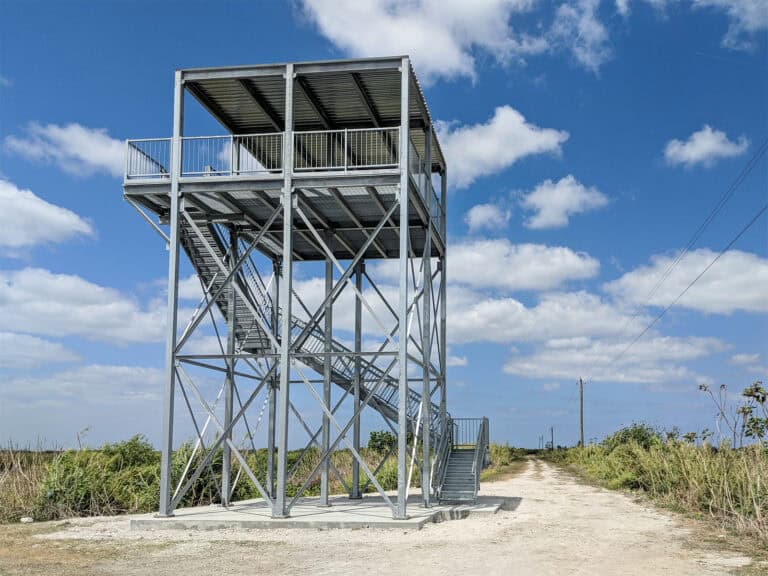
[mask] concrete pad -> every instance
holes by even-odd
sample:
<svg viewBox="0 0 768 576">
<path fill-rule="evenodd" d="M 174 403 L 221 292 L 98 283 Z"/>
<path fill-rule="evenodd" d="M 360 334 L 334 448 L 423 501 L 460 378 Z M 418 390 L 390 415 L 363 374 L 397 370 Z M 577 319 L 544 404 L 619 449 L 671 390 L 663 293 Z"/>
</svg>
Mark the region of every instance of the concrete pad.
<svg viewBox="0 0 768 576">
<path fill-rule="evenodd" d="M 494 514 L 504 507 L 504 497 L 479 497 L 477 504 L 442 504 L 426 509 L 422 506 L 420 497 L 415 495 L 408 498 L 408 518 L 404 520 L 393 520 L 391 509 L 380 496 L 368 496 L 358 500 L 351 500 L 346 497 L 336 497 L 331 500 L 331 506 L 320 507 L 318 498 L 301 498 L 292 509 L 290 517 L 279 519 L 271 518 L 271 510 L 263 500 L 240 501 L 227 508 L 218 505 L 184 508 L 178 508 L 172 518 L 161 518 L 150 514 L 134 517 L 130 523 L 132 530 L 182 529 L 187 530 L 210 530 L 226 528 L 255 529 L 286 528 L 330 529 L 341 528 L 372 528 L 414 530 L 420 530 L 425 524 L 465 518 L 472 514 Z"/>
</svg>

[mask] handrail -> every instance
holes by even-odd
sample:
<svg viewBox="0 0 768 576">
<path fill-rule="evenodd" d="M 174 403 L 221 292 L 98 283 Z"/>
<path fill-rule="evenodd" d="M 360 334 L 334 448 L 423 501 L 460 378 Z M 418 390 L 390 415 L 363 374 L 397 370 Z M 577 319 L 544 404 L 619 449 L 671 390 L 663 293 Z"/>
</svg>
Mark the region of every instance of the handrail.
<svg viewBox="0 0 768 576">
<path fill-rule="evenodd" d="M 480 473 L 485 462 L 485 455 L 488 448 L 488 418 L 482 417 L 475 446 L 472 472 L 475 483 L 475 496 L 479 489 Z"/>
<path fill-rule="evenodd" d="M 440 441 L 434 454 L 432 469 L 433 469 L 432 486 L 433 490 L 439 499 L 439 493 L 443 485 L 448 462 L 452 445 L 452 434 L 448 431 L 453 429 L 453 424 L 450 418 L 446 418 L 446 429 L 441 431 Z"/>
</svg>

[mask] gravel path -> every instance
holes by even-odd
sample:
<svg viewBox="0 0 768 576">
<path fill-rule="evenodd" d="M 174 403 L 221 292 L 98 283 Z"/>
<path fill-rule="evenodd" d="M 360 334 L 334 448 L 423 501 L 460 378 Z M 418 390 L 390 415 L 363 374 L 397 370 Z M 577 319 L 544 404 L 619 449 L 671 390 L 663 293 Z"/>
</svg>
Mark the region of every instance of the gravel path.
<svg viewBox="0 0 768 576">
<path fill-rule="evenodd" d="M 89 541 L 124 543 L 127 552 L 89 567 L 93 574 L 137 575 L 228 574 L 395 574 L 566 575 L 649 575 L 702 576 L 730 574 L 737 567 L 750 563 L 749 558 L 695 547 L 691 533 L 672 517 L 636 503 L 624 495 L 580 484 L 568 475 L 541 461 L 531 461 L 517 478 L 483 485 L 483 493 L 519 498 L 516 509 L 488 517 L 477 517 L 427 526 L 418 532 L 363 530 L 274 530 L 191 532 L 130 532 L 126 517 L 77 520 L 44 538 L 73 541 L 82 546 Z M 142 549 L 142 543 L 153 545 Z"/>
</svg>

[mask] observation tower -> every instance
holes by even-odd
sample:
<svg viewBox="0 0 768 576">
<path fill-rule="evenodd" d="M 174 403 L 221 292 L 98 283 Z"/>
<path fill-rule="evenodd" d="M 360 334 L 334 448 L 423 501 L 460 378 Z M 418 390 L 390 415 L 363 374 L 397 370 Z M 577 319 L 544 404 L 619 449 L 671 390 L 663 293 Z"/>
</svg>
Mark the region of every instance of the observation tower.
<svg viewBox="0 0 768 576">
<path fill-rule="evenodd" d="M 175 74 L 172 138 L 128 140 L 123 196 L 164 239 L 168 250 L 168 306 L 159 516 L 170 516 L 200 477 L 221 470 L 216 490 L 223 506 L 230 506 L 239 483 L 252 482 L 275 518 L 285 518 L 311 485 L 320 487 L 319 506 L 330 505 L 330 484 L 337 481 L 352 500 L 375 488 L 396 519 L 407 518 L 407 489 L 415 470 L 421 480 L 421 502 L 475 500 L 488 443 L 487 419 L 451 419 L 446 405 L 446 164 L 422 91 L 407 56 L 399 57 L 178 70 Z M 383 427 L 397 440 L 375 464 L 361 457 L 361 433 Z M 180 255 L 185 254 L 203 295 L 190 317 L 180 290 Z M 196 104 L 221 127 L 219 136 L 200 136 L 184 125 L 186 107 Z M 397 460 L 397 495 L 385 491 L 378 475 L 390 457 Z M 351 479 L 338 471 L 332 456 L 343 449 L 352 455 Z M 171 461 L 179 441 L 193 438 L 183 471 Z M 254 458 L 266 448 L 265 461 Z"/>
</svg>

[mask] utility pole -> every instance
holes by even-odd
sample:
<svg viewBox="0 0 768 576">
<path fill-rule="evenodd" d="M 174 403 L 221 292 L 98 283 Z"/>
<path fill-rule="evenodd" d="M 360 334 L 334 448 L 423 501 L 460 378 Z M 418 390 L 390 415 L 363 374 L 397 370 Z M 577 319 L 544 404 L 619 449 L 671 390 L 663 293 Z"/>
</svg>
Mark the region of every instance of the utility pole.
<svg viewBox="0 0 768 576">
<path fill-rule="evenodd" d="M 550 427 L 551 437 L 551 448 L 553 451 L 555 447 L 554 440 L 554 427 L 552 426 Z"/>
<path fill-rule="evenodd" d="M 584 405 L 583 402 L 583 381 L 581 377 L 579 381 L 580 401 L 580 445 L 582 448 L 585 446 L 584 435 L 584 413 L 583 409 Z"/>
</svg>

